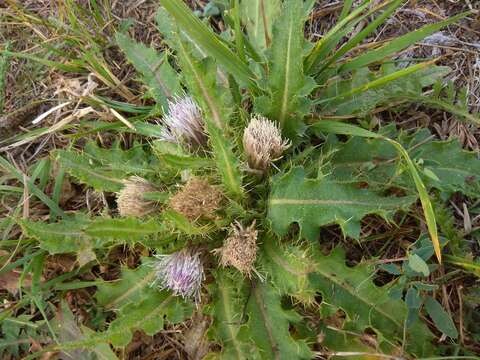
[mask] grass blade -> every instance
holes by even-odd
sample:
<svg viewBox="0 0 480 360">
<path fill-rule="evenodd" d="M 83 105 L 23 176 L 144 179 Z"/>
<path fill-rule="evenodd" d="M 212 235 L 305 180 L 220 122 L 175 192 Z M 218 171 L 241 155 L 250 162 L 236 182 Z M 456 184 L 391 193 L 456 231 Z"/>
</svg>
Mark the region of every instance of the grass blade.
<svg viewBox="0 0 480 360">
<path fill-rule="evenodd" d="M 391 41 L 379 48 L 368 52 L 340 66 L 339 73 L 355 70 L 375 62 L 381 61 L 382 60 L 390 55 L 402 50 L 415 43 L 447 26 L 470 14 L 470 12 L 464 12 L 448 19 L 434 24 L 427 25 L 419 29 L 406 34 Z"/>
<path fill-rule="evenodd" d="M 0 168 L 3 168 L 10 174 L 26 185 L 31 193 L 38 197 L 43 203 L 49 207 L 51 211 L 54 216 L 62 217 L 64 214 L 62 210 L 57 204 L 53 201 L 41 190 L 36 186 L 33 183 L 28 177 L 24 177 L 24 174 L 23 174 L 7 161 L 7 160 L 0 156 Z"/>
<path fill-rule="evenodd" d="M 349 15 L 340 21 L 324 36 L 317 42 L 312 50 L 306 59 L 305 64 L 305 71 L 308 72 L 320 61 L 322 60 L 321 53 L 323 48 L 330 40 L 333 37 L 346 25 L 352 20 L 356 18 L 362 11 L 366 9 L 370 2 L 366 1 Z"/>
<path fill-rule="evenodd" d="M 3 54 L 4 56 L 8 56 L 20 58 L 34 61 L 46 66 L 58 69 L 66 72 L 79 73 L 85 73 L 86 71 L 82 66 L 73 64 L 74 63 L 66 64 L 54 61 L 48 60 L 44 58 L 37 57 L 33 55 L 22 53 L 17 52 L 13 52 L 5 50 L 1 51 L 0 49 L 0 54 Z"/>
<path fill-rule="evenodd" d="M 407 95 L 403 98 L 413 101 L 424 104 L 428 106 L 446 111 L 458 116 L 458 120 L 463 120 L 463 118 L 479 126 L 480 126 L 480 118 L 459 107 L 442 100 L 425 96 L 421 97 L 412 97 Z"/>
<path fill-rule="evenodd" d="M 405 0 L 395 0 L 385 11 L 372 22 L 361 31 L 352 38 L 339 49 L 318 72 L 322 72 L 326 68 L 344 55 L 360 43 L 388 18 Z"/>
<path fill-rule="evenodd" d="M 4 105 L 5 97 L 5 89 L 6 83 L 7 71 L 9 67 L 9 62 L 8 55 L 4 54 L 5 55 L 0 56 L 0 114 L 2 114 Z M 8 51 L 9 45 L 8 41 L 5 47 Z"/>
<path fill-rule="evenodd" d="M 436 59 L 430 61 L 410 66 L 404 69 L 399 70 L 387 75 L 381 77 L 372 81 L 336 96 L 332 98 L 317 100 L 313 103 L 318 104 L 330 103 L 331 101 L 341 99 L 345 99 L 353 95 L 375 88 L 380 87 L 390 82 L 411 74 L 421 70 L 435 63 L 438 60 Z"/>
</svg>

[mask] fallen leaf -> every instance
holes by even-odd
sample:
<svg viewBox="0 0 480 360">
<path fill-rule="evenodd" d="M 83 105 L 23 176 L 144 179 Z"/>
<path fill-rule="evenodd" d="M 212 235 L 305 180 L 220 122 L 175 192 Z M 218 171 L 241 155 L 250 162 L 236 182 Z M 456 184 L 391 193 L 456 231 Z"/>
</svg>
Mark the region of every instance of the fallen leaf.
<svg viewBox="0 0 480 360">
<path fill-rule="evenodd" d="M 18 294 L 20 287 L 20 282 L 21 272 L 17 270 L 12 270 L 5 273 L 0 274 L 0 289 L 6 290 L 14 296 Z M 23 278 L 22 287 L 30 288 L 31 285 L 31 276 L 28 275 Z"/>
</svg>

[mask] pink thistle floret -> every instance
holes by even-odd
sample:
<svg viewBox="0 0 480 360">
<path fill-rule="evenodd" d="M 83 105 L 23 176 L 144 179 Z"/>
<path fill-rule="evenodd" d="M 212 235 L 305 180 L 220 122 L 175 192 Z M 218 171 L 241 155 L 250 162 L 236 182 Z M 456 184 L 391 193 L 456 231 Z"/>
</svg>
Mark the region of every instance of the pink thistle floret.
<svg viewBox="0 0 480 360">
<path fill-rule="evenodd" d="M 193 298 L 198 303 L 200 299 L 201 284 L 204 279 L 203 265 L 199 253 L 187 248 L 168 255 L 156 255 L 157 260 L 153 265 L 156 272 L 156 279 L 153 283 L 161 289 L 171 289 L 175 295 L 179 295 L 185 298 Z"/>
<path fill-rule="evenodd" d="M 162 136 L 163 140 L 176 143 L 182 143 L 191 146 L 200 146 L 205 144 L 207 139 L 204 130 L 204 122 L 199 107 L 191 97 L 187 96 L 182 98 L 178 97 L 173 100 L 175 101 L 168 101 L 169 110 L 163 119 L 164 127 L 162 130 Z"/>
</svg>

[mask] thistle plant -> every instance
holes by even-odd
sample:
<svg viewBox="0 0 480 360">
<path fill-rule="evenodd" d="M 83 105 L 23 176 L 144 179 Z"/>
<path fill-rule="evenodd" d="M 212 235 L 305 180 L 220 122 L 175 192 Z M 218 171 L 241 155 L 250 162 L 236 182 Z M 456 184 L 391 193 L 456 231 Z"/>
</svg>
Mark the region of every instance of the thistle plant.
<svg viewBox="0 0 480 360">
<path fill-rule="evenodd" d="M 413 358 L 435 355 L 441 350 L 431 342 L 435 337 L 431 323 L 424 322 L 425 316 L 413 316 L 411 300 L 401 296 L 414 287 L 419 297 L 432 298 L 430 309 L 440 312 L 432 294 L 414 282 L 408 282 L 401 272 L 429 272 L 433 246 L 437 261 L 443 260 L 430 192 L 440 192 L 443 200 L 456 191 L 478 197 L 477 186 L 459 179 L 458 173 L 480 175 L 480 169 L 474 154 L 462 152 L 451 142 L 433 142 L 427 133 L 409 134 L 392 126 L 373 131 L 357 124 L 378 107 L 421 98 L 425 89 L 443 78 L 447 69 L 429 61 L 404 68 L 393 65 L 389 59 L 401 50 L 461 18 L 464 14 L 423 28 L 381 46 L 364 47 L 364 43 L 403 2 L 392 0 L 370 8 L 371 1 L 363 1 L 353 10 L 353 1 L 345 1 L 337 25 L 315 42 L 305 38 L 303 29 L 315 2 L 294 0 L 254 2 L 227 1 L 220 27 L 225 27 L 221 37 L 179 0 L 161 0 L 156 22 L 168 49 L 161 55 L 119 33 L 117 42 L 148 85 L 151 104 L 146 109 L 131 107 L 141 115 L 131 118 L 132 127 L 122 127 L 121 131 L 144 135 L 148 139 L 125 150 L 113 147 L 107 155 L 94 143 L 85 148 L 85 154 L 68 151 L 55 152 L 56 160 L 78 182 L 105 193 L 116 193 L 120 217 L 67 219 L 51 224 L 22 223 L 25 234 L 40 241 L 42 250 L 57 253 L 65 250 L 41 236 L 51 229 L 74 251 L 93 252 L 110 245 L 141 244 L 144 264 L 122 270 L 120 280 L 97 284 L 97 303 L 118 314 L 107 329 L 67 348 L 105 341 L 116 347 L 126 347 L 138 329 L 152 336 L 164 328 L 164 321 L 175 324 L 191 317 L 194 305 L 209 318 L 210 357 L 226 359 L 311 359 L 317 355 L 313 349 L 325 349 L 327 356 L 354 349 L 360 353 Z M 414 206 L 422 205 L 430 251 L 407 254 L 411 260 L 395 273 L 399 283 L 377 286 L 373 279 L 378 270 L 371 261 L 347 267 L 344 247 L 362 243 L 362 221 L 368 214 L 392 224 L 397 212 L 422 222 Z M 334 224 L 339 226 L 338 237 L 321 239 L 332 251 L 326 255 L 319 246 L 320 228 Z M 374 350 L 364 342 L 363 336 L 373 330 L 377 336 Z M 142 195 L 154 191 L 162 207 L 154 211 L 153 203 Z M 370 22 L 363 30 L 348 38 L 359 23 Z M 132 174 L 145 177 L 162 186 L 162 191 Z M 455 331 L 434 325 L 453 339 Z M 330 119 L 353 119 L 357 125 Z M 340 312 L 344 315 L 341 322 L 331 320 Z M 457 169 L 447 162 L 454 157 Z M 157 125 L 151 123 L 164 111 Z"/>
</svg>

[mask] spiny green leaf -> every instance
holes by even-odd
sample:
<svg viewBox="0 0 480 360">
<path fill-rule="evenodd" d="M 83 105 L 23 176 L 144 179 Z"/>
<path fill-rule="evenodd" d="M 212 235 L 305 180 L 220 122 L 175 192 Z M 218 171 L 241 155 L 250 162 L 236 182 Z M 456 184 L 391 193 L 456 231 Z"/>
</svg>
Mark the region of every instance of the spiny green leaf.
<svg viewBox="0 0 480 360">
<path fill-rule="evenodd" d="M 212 60 L 207 58 L 202 61 L 198 61 L 192 56 L 192 52 L 188 44 L 182 41 L 178 41 L 178 47 L 179 57 L 185 79 L 189 88 L 200 102 L 201 107 L 206 113 L 206 122 L 210 143 L 213 149 L 214 157 L 226 191 L 234 198 L 240 198 L 244 192 L 241 186 L 242 177 L 239 172 L 239 163 L 233 152 L 232 147 L 225 135 L 228 131 L 228 118 L 231 111 L 227 105 L 226 92 L 222 95 L 221 90 L 217 84 L 216 67 Z"/>
<path fill-rule="evenodd" d="M 271 119 L 279 123 L 285 135 L 291 138 L 296 138 L 302 131 L 302 119 L 309 106 L 307 95 L 313 90 L 315 83 L 313 79 L 305 75 L 303 71 L 303 58 L 304 38 L 303 27 L 305 20 L 303 2 L 294 0 L 286 0 L 283 4 L 281 16 L 277 20 L 274 25 L 272 46 L 269 61 L 271 71 L 267 81 L 270 95 L 257 98 L 255 103 L 256 111 L 264 114 Z"/>
<path fill-rule="evenodd" d="M 298 300 L 305 304 L 310 304 L 314 302 L 315 291 L 310 285 L 308 278 L 309 273 L 313 271 L 315 264 L 310 257 L 309 246 L 303 246 L 291 244 L 282 244 L 272 236 L 266 235 L 261 241 L 263 243 L 261 255 L 258 261 L 261 265 L 261 271 L 266 273 L 271 279 L 272 283 L 277 287 L 282 294 L 287 294 L 294 297 Z"/>
<path fill-rule="evenodd" d="M 65 171 L 74 177 L 80 182 L 91 186 L 98 191 L 107 191 L 114 192 L 119 191 L 122 187 L 123 183 L 121 179 L 126 175 L 123 173 L 118 171 L 110 172 L 99 169 L 98 164 L 88 157 L 77 152 L 62 150 L 58 150 L 56 153 L 56 159 Z"/>
<path fill-rule="evenodd" d="M 447 141 L 434 141 L 426 128 L 410 135 L 403 132 L 397 132 L 392 126 L 381 130 L 390 137 L 395 139 L 405 147 L 413 160 L 417 163 L 422 175 L 422 169 L 429 169 L 440 181 L 430 176 L 421 176 L 428 188 L 435 188 L 447 194 L 459 191 L 470 196 L 475 196 L 480 189 L 478 179 L 480 179 L 480 164 L 475 153 L 464 150 L 455 139 Z M 414 190 L 414 185 L 409 175 L 398 171 L 398 166 L 395 160 L 399 157 L 393 147 L 381 139 L 368 139 L 357 137 L 353 137 L 346 142 L 341 143 L 329 138 L 323 150 L 331 155 L 325 171 L 338 181 L 347 182 L 353 182 L 364 181 L 376 186 L 388 186 L 393 185 Z"/>
<path fill-rule="evenodd" d="M 384 338 L 391 343 L 395 343 L 403 338 L 404 324 L 407 314 L 407 306 L 400 300 L 393 300 L 389 295 L 388 288 L 376 286 L 372 280 L 373 265 L 361 264 L 354 267 L 348 267 L 345 263 L 345 256 L 343 250 L 338 247 L 326 256 L 317 252 L 315 259 L 317 264 L 315 272 L 310 274 L 310 279 L 314 288 L 321 292 L 324 304 L 332 304 L 345 312 L 349 321 L 349 326 L 353 326 L 356 330 L 362 332 L 368 327 L 377 330 L 381 335 L 378 339 Z M 405 344 L 408 351 L 417 356 L 424 356 L 434 354 L 435 352 L 430 342 L 434 337 L 424 324 L 418 321 L 409 328 Z"/>
<path fill-rule="evenodd" d="M 125 35 L 117 32 L 116 37 L 117 43 L 126 55 L 128 59 L 143 76 L 144 83 L 149 87 L 156 102 L 164 109 L 168 109 L 168 100 L 180 92 L 181 88 L 177 75 L 168 62 L 168 59 L 165 53 L 161 55 L 154 50 L 132 40 Z"/>
<path fill-rule="evenodd" d="M 233 152 L 232 145 L 219 129 L 212 125 L 208 124 L 208 130 L 210 137 L 210 143 L 214 151 L 214 155 L 218 170 L 222 177 L 224 187 L 228 194 L 232 196 L 235 199 L 239 199 L 243 197 L 244 193 L 242 186 L 242 176 L 240 172 L 240 166 L 239 161 Z"/>
<path fill-rule="evenodd" d="M 180 322 L 191 315 L 193 308 L 191 302 L 185 301 L 166 290 L 160 291 L 155 287 L 150 286 L 155 278 L 155 270 L 150 264 L 153 259 L 146 259 L 141 266 L 134 270 L 123 269 L 121 280 L 108 284 L 98 285 L 97 301 L 106 308 L 118 310 L 117 317 L 105 332 L 94 334 L 90 340 L 103 342 L 107 341 L 116 346 L 125 346 L 131 341 L 134 330 L 142 330 L 152 336 L 163 329 L 165 319 L 172 323 Z"/>
<path fill-rule="evenodd" d="M 214 162 L 210 158 L 195 156 L 192 155 L 183 150 L 180 145 L 164 141 L 154 141 L 153 144 L 153 149 L 157 156 L 166 164 L 171 167 L 175 169 L 188 169 L 207 168 L 211 168 L 214 166 Z"/>
<path fill-rule="evenodd" d="M 78 252 L 83 249 L 88 248 L 94 245 L 90 238 L 85 234 L 84 229 L 88 223 L 88 219 L 84 216 L 77 216 L 74 218 L 69 218 L 57 223 L 48 223 L 40 221 L 33 221 L 25 219 L 20 222 L 24 235 L 37 239 L 39 241 L 40 247 L 52 254 L 67 253 L 71 253 Z"/>
<path fill-rule="evenodd" d="M 210 120 L 215 124 L 215 126 L 221 129 L 226 127 L 228 123 L 228 118 L 231 111 L 226 105 L 227 96 L 228 92 L 221 93 L 217 83 L 217 69 L 215 64 L 211 58 L 200 60 L 196 59 L 193 55 L 192 50 L 188 43 L 178 40 L 178 55 L 183 75 L 190 91 L 195 95 L 195 99 L 200 103 L 202 109 Z"/>
<path fill-rule="evenodd" d="M 411 176 L 421 202 L 423 211 L 428 229 L 437 259 L 441 264 L 441 248 L 438 233 L 435 215 L 433 209 L 427 190 L 419 174 L 416 166 L 412 160 L 409 154 L 402 145 L 398 142 L 389 138 L 373 132 L 351 124 L 332 121 L 323 121 L 314 125 L 317 130 L 331 133 L 381 139 L 391 144 L 397 151 L 406 163 L 409 172 Z"/>
<path fill-rule="evenodd" d="M 433 84 L 452 70 L 447 67 L 433 66 L 431 61 L 401 69 L 391 65 L 382 66 L 378 72 L 371 71 L 367 68 L 363 68 L 352 74 L 352 78 L 347 80 L 341 79 L 334 81 L 320 93 L 315 103 L 321 104 L 321 113 L 326 114 L 344 116 L 366 116 L 378 106 L 388 106 L 393 103 L 406 101 L 406 97 L 424 97 L 423 92 L 424 88 Z"/>
<path fill-rule="evenodd" d="M 151 165 L 152 159 L 143 150 L 142 146 L 135 144 L 130 150 L 121 150 L 119 142 L 115 142 L 110 148 L 106 149 L 98 147 L 95 143 L 90 142 L 85 145 L 84 152 L 79 152 L 71 150 L 58 150 L 53 154 L 59 162 L 63 169 L 82 183 L 92 186 L 96 191 L 106 191 L 115 192 L 120 190 L 124 182 L 121 180 L 131 175 L 136 175 L 141 176 L 153 172 Z"/>
<path fill-rule="evenodd" d="M 91 160 L 100 164 L 100 167 L 108 171 L 121 172 L 127 174 L 134 174 L 139 176 L 150 173 L 154 170 L 151 169 L 150 163 L 155 160 L 144 150 L 143 145 L 135 142 L 131 148 L 127 150 L 123 150 L 119 141 L 115 141 L 110 148 L 101 148 L 94 142 L 89 142 L 85 145 L 84 150 L 85 154 L 90 157 Z"/>
<path fill-rule="evenodd" d="M 84 215 L 78 214 L 73 218 L 67 218 L 59 222 L 50 224 L 39 221 L 22 220 L 20 223 L 25 235 L 36 239 L 40 242 L 40 247 L 48 251 L 52 254 L 65 253 L 75 253 L 79 256 L 93 256 L 92 249 L 103 247 L 109 244 L 120 243 L 132 243 L 140 242 L 148 246 L 155 247 L 172 241 L 172 237 L 164 224 L 159 223 L 152 219 L 147 221 L 131 218 L 119 218 L 111 219 L 99 217 L 91 219 Z"/>
<path fill-rule="evenodd" d="M 145 237 L 161 233 L 167 231 L 164 225 L 152 219 L 147 221 L 142 221 L 135 218 L 117 218 L 113 219 L 103 218 L 98 218 L 87 226 L 84 232 L 93 238 L 97 238 L 113 240 L 121 240 L 133 243 L 144 239 Z"/>
<path fill-rule="evenodd" d="M 166 209 L 162 214 L 163 219 L 175 230 L 188 235 L 206 235 L 214 229 L 214 226 L 210 224 L 199 226 L 191 222 L 187 217 L 182 214 L 171 209 Z"/>
<path fill-rule="evenodd" d="M 134 330 L 142 330 L 148 335 L 152 336 L 163 329 L 165 319 L 174 324 L 182 321 L 191 316 L 193 309 L 193 305 L 184 301 L 179 297 L 174 296 L 167 291 L 156 291 L 141 301 L 136 303 L 132 303 L 122 308 L 121 312 L 118 316 L 110 325 L 107 331 L 99 337 L 105 336 L 114 346 L 126 346 L 132 340 Z"/>
<path fill-rule="evenodd" d="M 249 316 L 249 320 L 248 324 L 251 336 L 260 351 L 260 355 L 262 359 L 311 359 L 312 355 L 311 351 L 304 340 L 293 339 L 289 331 L 290 324 L 302 321 L 301 316 L 293 310 L 287 310 L 282 308 L 281 295 L 267 282 L 255 284 L 247 306 L 247 311 Z"/>
<path fill-rule="evenodd" d="M 272 222 L 273 229 L 280 235 L 284 235 L 287 231 L 290 224 L 294 222 L 298 222 L 302 234 L 309 239 L 313 240 L 317 238 L 321 226 L 337 223 L 341 227 L 346 236 L 358 238 L 360 234 L 360 222 L 366 214 L 378 214 L 388 219 L 397 210 L 408 207 L 416 198 L 411 196 L 399 197 L 385 197 L 367 189 L 362 189 L 357 186 L 329 180 L 325 178 L 313 179 L 306 179 L 303 167 L 295 167 L 288 173 L 278 177 L 273 180 L 271 193 L 268 201 L 269 207 L 268 217 Z"/>
<path fill-rule="evenodd" d="M 109 309 L 113 309 L 117 310 L 130 303 L 138 303 L 144 298 L 153 294 L 156 290 L 150 286 L 155 278 L 155 272 L 153 268 L 147 264 L 145 264 L 134 269 L 123 268 L 120 279 L 112 282 L 106 282 L 97 286 L 96 298 L 99 305 Z"/>
<path fill-rule="evenodd" d="M 138 302 L 132 302 L 122 307 L 116 318 L 105 332 L 97 332 L 82 340 L 64 343 L 54 347 L 55 350 L 67 349 L 71 349 L 96 346 L 100 343 L 110 343 L 116 347 L 124 347 L 129 344 L 132 339 L 134 331 L 140 330 L 144 331 L 147 335 L 153 336 L 164 328 L 165 320 L 172 324 L 180 323 L 192 315 L 194 305 L 166 291 L 152 291 L 149 295 Z"/>
<path fill-rule="evenodd" d="M 248 327 L 244 318 L 243 310 L 247 301 L 248 292 L 245 285 L 244 281 L 239 273 L 231 274 L 226 270 L 218 270 L 214 272 L 215 280 L 215 285 L 212 289 L 212 294 L 213 302 L 209 305 L 207 313 L 213 318 L 213 322 L 209 330 L 209 334 L 214 341 L 219 341 L 222 348 L 219 358 L 226 359 L 235 359 L 240 360 L 255 359 L 259 358 L 257 351 L 248 331 Z"/>
</svg>

